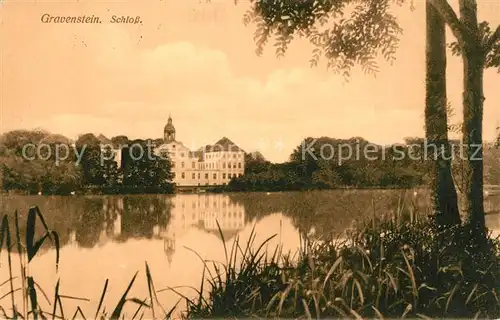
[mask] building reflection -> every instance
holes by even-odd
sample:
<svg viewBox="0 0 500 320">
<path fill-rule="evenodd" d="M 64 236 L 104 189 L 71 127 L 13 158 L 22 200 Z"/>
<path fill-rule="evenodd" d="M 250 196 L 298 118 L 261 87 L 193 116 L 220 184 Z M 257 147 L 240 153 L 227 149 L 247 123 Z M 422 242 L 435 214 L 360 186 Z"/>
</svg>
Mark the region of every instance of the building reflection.
<svg viewBox="0 0 500 320">
<path fill-rule="evenodd" d="M 153 239 L 164 240 L 164 252 L 170 264 L 175 253 L 176 247 L 176 240 L 180 238 L 187 232 L 195 228 L 221 237 L 220 227 L 223 239 L 228 240 L 235 236 L 245 225 L 245 208 L 243 203 L 233 201 L 228 195 L 220 194 L 184 194 L 173 196 L 144 196 L 88 197 L 82 198 L 81 206 L 73 222 L 74 229 L 70 231 L 68 244 L 88 248 L 103 246 L 110 241 L 117 242 L 123 242 L 132 239 Z"/>
<path fill-rule="evenodd" d="M 58 233 L 61 247 L 66 245 L 87 248 L 105 245 L 109 242 L 123 242 L 133 239 L 154 239 L 163 241 L 164 253 L 170 262 L 173 258 L 179 241 L 185 233 L 194 229 L 220 236 L 219 225 L 225 240 L 231 239 L 248 223 L 252 223 L 261 219 L 271 213 L 280 213 L 292 219 L 294 227 L 305 237 L 313 229 L 317 235 L 322 237 L 335 236 L 352 227 L 354 221 L 361 221 L 373 218 L 375 212 L 377 218 L 383 218 L 386 211 L 388 217 L 395 216 L 394 212 L 398 211 L 398 216 L 414 216 L 428 214 L 428 200 L 425 192 L 394 191 L 352 190 L 347 191 L 260 193 L 156 195 L 52 197 L 4 197 L 0 203 L 0 208 L 6 212 L 19 212 L 19 224 L 21 236 L 25 236 L 27 215 L 21 213 L 28 212 L 30 206 L 37 205 L 51 228 Z M 489 194 L 485 199 L 485 211 L 489 228 L 499 230 L 500 202 L 500 194 Z M 50 249 L 50 242 L 46 241 L 40 250 Z"/>
<path fill-rule="evenodd" d="M 175 252 L 175 233 L 172 229 L 167 226 L 164 230 L 160 231 L 159 236 L 159 237 L 163 239 L 164 245 L 164 252 L 167 258 L 169 265 L 170 266 L 172 262 L 173 256 Z"/>
<path fill-rule="evenodd" d="M 229 196 L 221 194 L 198 194 L 194 195 L 184 195 L 172 198 L 171 225 L 183 230 L 191 226 L 196 226 L 210 232 L 218 231 L 217 222 L 222 230 L 227 232 L 240 230 L 243 226 L 245 221 L 245 211 L 243 205 L 231 201 Z"/>
<path fill-rule="evenodd" d="M 232 201 L 228 195 L 218 194 L 194 194 L 192 195 L 181 195 L 171 198 L 170 223 L 166 225 L 160 225 L 156 226 L 156 233 L 164 242 L 164 251 L 170 264 L 176 249 L 176 238 L 180 238 L 187 232 L 193 228 L 197 228 L 220 236 L 219 226 L 225 240 L 230 239 L 245 226 L 245 210 L 243 205 Z"/>
</svg>

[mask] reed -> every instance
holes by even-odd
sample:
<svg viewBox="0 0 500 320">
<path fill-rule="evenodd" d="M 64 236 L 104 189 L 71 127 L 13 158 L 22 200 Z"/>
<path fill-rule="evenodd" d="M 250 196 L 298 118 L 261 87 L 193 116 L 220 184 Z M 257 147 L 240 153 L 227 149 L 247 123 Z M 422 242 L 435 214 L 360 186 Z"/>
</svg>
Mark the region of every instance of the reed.
<svg viewBox="0 0 500 320">
<path fill-rule="evenodd" d="M 9 272 L 9 279 L 0 284 L 0 288 L 9 287 L 9 291 L 0 297 L 0 301 L 10 299 L 10 310 L 0 306 L 0 317 L 7 319 L 114 319 L 124 318 L 124 304 L 131 303 L 137 305 L 136 312 L 131 318 L 127 315 L 127 319 L 139 319 L 144 317 L 145 312 L 149 312 L 155 319 L 154 304 L 160 306 L 164 318 L 170 318 L 173 313 L 174 309 L 167 311 L 160 305 L 154 289 L 153 279 L 147 262 L 145 265 L 146 279 L 149 290 L 149 297 L 145 299 L 139 299 L 135 297 L 129 297 L 131 289 L 137 277 L 138 272 L 133 277 L 115 307 L 109 313 L 103 304 L 105 299 L 109 283 L 106 279 L 96 312 L 91 316 L 83 314 L 82 308 L 78 306 L 71 313 L 63 307 L 64 300 L 76 300 L 84 302 L 91 301 L 88 299 L 65 295 L 60 292 L 60 279 L 55 284 L 54 296 L 51 300 L 30 273 L 30 264 L 37 256 L 41 247 L 49 240 L 56 253 L 55 266 L 57 272 L 60 260 L 60 251 L 59 238 L 56 232 L 50 230 L 38 207 L 30 207 L 26 224 L 25 236 L 22 240 L 19 224 L 19 216 L 15 211 L 13 227 L 8 216 L 4 214 L 0 228 L 0 254 L 7 254 L 7 266 L 0 265 L 1 268 L 7 267 Z M 45 299 L 51 307 L 50 310 L 43 310 L 40 302 L 41 298 Z M 14 275 L 16 269 L 20 271 L 20 282 Z M 37 237 L 37 228 L 40 224 L 42 230 L 41 235 Z M 16 255 L 18 267 L 14 262 Z"/>
<path fill-rule="evenodd" d="M 374 211 L 372 219 L 356 226 L 342 239 L 305 239 L 297 253 L 285 252 L 280 244 L 270 251 L 269 244 L 275 235 L 257 244 L 255 227 L 246 242 L 238 237 L 228 245 L 219 226 L 226 260 L 222 263 L 203 259 L 193 251 L 203 262 L 202 279 L 199 288 L 193 288 L 195 295 L 184 295 L 175 287 L 156 290 L 149 265 L 144 263 L 148 294 L 146 298 L 129 297 L 137 278 L 136 273 L 113 308 L 106 308 L 105 303 L 109 280 L 105 281 L 95 313 L 84 315 L 82 309 L 66 310 L 63 302 L 69 299 L 86 303 L 88 299 L 65 295 L 60 292 L 60 279 L 55 284 L 54 296 L 49 299 L 30 272 L 30 265 L 36 258 L 42 245 L 47 242 L 56 249 L 54 265 L 57 271 L 60 260 L 59 235 L 50 229 L 36 206 L 29 210 L 24 240 L 21 236 L 17 212 L 12 227 L 8 216 L 3 217 L 0 228 L 0 254 L 7 254 L 6 267 L 9 271 L 9 277 L 0 287 L 8 287 L 7 293 L 0 297 L 0 301 L 6 299 L 10 308 L 0 308 L 0 316 L 9 319 L 112 319 L 173 318 L 177 305 L 169 310 L 164 309 L 157 294 L 169 290 L 177 293 L 180 301 L 187 303 L 180 316 L 184 318 L 233 318 L 256 317 L 291 318 L 406 318 L 500 318 L 500 240 L 489 238 L 487 242 L 478 245 L 471 240 L 471 231 L 464 226 L 438 231 L 429 220 L 416 217 L 411 210 L 409 219 L 400 209 L 392 212 L 392 217 L 378 220 Z M 123 314 L 127 304 L 136 305 L 133 316 Z M 50 310 L 43 310 L 40 299 L 49 301 Z M 20 269 L 20 282 L 13 274 Z"/>
<path fill-rule="evenodd" d="M 464 227 L 458 227 L 442 231 L 436 230 L 430 221 L 423 219 L 401 219 L 400 212 L 396 211 L 393 218 L 375 223 L 371 221 L 356 227 L 345 240 L 308 241 L 295 258 L 290 253 L 284 254 L 278 247 L 271 256 L 264 249 L 264 245 L 253 246 L 254 232 L 242 249 L 238 237 L 233 243 L 224 265 L 205 261 L 205 270 L 215 269 L 215 274 L 209 275 L 208 280 L 203 282 L 197 299 L 185 298 L 188 307 L 184 318 L 213 317 L 239 318 L 246 317 L 315 318 L 439 318 L 498 318 L 500 314 L 500 240 L 489 238 L 486 244 L 477 245 L 471 241 L 471 231 Z"/>
</svg>

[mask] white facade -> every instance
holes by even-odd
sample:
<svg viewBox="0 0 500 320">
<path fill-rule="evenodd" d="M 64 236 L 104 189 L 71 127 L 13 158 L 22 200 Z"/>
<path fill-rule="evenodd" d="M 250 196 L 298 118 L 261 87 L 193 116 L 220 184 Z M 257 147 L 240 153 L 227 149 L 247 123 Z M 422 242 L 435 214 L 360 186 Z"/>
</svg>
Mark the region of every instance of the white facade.
<svg viewBox="0 0 500 320">
<path fill-rule="evenodd" d="M 172 170 L 174 174 L 173 182 L 178 186 L 218 186 L 228 184 L 232 178 L 244 175 L 244 162 L 245 152 L 225 136 L 213 145 L 207 146 L 194 152 L 190 150 L 181 142 L 175 140 L 175 129 L 172 124 L 171 117 L 169 121 L 165 128 L 164 137 L 164 144 L 157 146 L 156 151 L 157 154 L 168 152 L 173 165 Z"/>
<path fill-rule="evenodd" d="M 214 144 L 207 146 L 193 152 L 181 142 L 175 139 L 175 129 L 170 116 L 164 130 L 163 144 L 156 146 L 155 151 L 156 155 L 168 153 L 173 166 L 172 171 L 174 175 L 173 182 L 178 186 L 190 187 L 201 186 L 219 186 L 228 184 L 232 178 L 244 175 L 245 166 L 245 152 L 226 137 L 222 138 Z M 114 159 L 120 168 L 122 160 L 122 150 L 113 147 Z M 110 146 L 113 144 L 105 137 L 101 135 L 98 137 L 102 144 L 102 151 L 104 152 L 106 146 Z"/>
</svg>

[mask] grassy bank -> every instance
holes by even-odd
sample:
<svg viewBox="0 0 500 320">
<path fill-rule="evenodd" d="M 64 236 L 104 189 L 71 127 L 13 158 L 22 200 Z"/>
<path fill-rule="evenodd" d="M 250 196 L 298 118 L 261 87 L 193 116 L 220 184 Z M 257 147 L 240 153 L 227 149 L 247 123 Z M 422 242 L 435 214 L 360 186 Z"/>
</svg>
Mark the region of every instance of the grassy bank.
<svg viewBox="0 0 500 320">
<path fill-rule="evenodd" d="M 226 258 L 223 264 L 206 261 L 201 284 L 193 298 L 179 294 L 179 301 L 186 305 L 183 316 L 187 318 L 212 317 L 251 317 L 314 318 L 322 317 L 383 318 L 419 317 L 424 318 L 463 318 L 467 317 L 496 318 L 500 317 L 500 243 L 496 238 L 479 245 L 472 243 L 468 229 L 460 227 L 445 231 L 436 231 L 428 221 L 399 221 L 374 221 L 352 228 L 343 241 L 304 241 L 297 255 L 285 254 L 279 247 L 269 252 L 266 241 L 255 244 L 255 231 L 246 241 L 235 240 L 225 248 Z M 108 281 L 104 282 L 102 292 L 96 292 L 100 303 L 92 315 L 84 315 L 82 309 L 68 310 L 62 306 L 66 299 L 89 301 L 86 297 L 72 297 L 62 294 L 59 289 L 59 280 L 55 285 L 53 297 L 48 297 L 31 274 L 29 264 L 35 260 L 41 246 L 50 241 L 56 252 L 54 267 L 59 265 L 59 236 L 50 229 L 36 206 L 29 210 L 25 235 L 21 236 L 17 213 L 11 222 L 7 216 L 3 217 L 0 231 L 1 255 L 7 255 L 7 263 L 0 268 L 8 268 L 10 277 L 0 284 L 5 293 L 0 299 L 8 308 L 0 308 L 0 317 L 12 319 L 75 319 L 121 319 L 126 305 L 135 307 L 136 313 L 126 315 L 127 319 L 171 318 L 174 309 L 165 309 L 157 295 L 161 290 L 155 288 L 149 266 L 145 265 L 145 280 L 150 294 L 146 297 L 137 298 L 130 295 L 138 274 L 131 279 L 115 306 L 103 306 L 108 289 Z M 40 300 L 46 300 L 50 306 L 47 311 L 42 309 Z M 20 277 L 16 277 L 17 270 L 21 270 Z M 167 288 L 175 292 L 176 288 Z"/>
<path fill-rule="evenodd" d="M 490 239 L 480 246 L 471 243 L 469 230 L 461 227 L 439 232 L 427 221 L 406 222 L 401 224 L 385 221 L 367 225 L 352 231 L 345 240 L 307 243 L 296 260 L 278 250 L 269 257 L 262 244 L 255 250 L 250 250 L 252 240 L 243 248 L 237 240 L 227 255 L 225 266 L 214 266 L 219 272 L 215 275 L 208 275 L 209 280 L 208 295 L 188 302 L 187 318 L 210 317 L 249 317 L 314 318 L 334 317 L 371 318 L 399 318 L 403 317 L 432 318 L 498 318 L 500 314 L 500 242 L 496 239 Z"/>
</svg>

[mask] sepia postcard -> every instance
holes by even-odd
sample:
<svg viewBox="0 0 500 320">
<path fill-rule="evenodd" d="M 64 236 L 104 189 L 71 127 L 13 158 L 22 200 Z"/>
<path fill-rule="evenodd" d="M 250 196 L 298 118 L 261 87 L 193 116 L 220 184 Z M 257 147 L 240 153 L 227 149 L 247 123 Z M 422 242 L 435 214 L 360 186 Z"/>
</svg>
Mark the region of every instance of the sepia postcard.
<svg viewBox="0 0 500 320">
<path fill-rule="evenodd" d="M 500 0 L 0 0 L 0 319 L 102 319 L 281 318 L 290 319 L 391 318 L 500 318 Z"/>
</svg>

